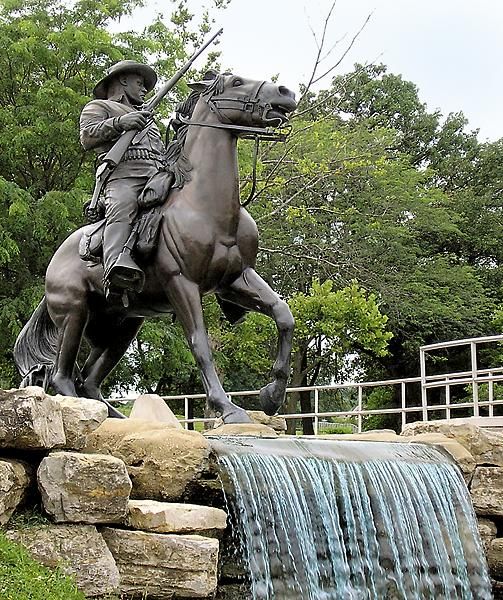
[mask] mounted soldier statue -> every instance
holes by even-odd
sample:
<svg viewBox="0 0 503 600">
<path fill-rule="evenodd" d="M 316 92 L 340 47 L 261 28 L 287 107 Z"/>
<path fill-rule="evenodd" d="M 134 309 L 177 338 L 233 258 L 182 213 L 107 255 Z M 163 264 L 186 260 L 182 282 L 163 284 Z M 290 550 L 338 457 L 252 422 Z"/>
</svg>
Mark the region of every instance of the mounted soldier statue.
<svg viewBox="0 0 503 600">
<path fill-rule="evenodd" d="M 128 240 L 140 206 L 144 208 L 154 203 L 152 190 L 145 191 L 147 182 L 165 168 L 166 151 L 159 131 L 152 118 L 152 113 L 143 109 L 145 94 L 153 89 L 158 78 L 151 67 L 127 59 L 112 66 L 105 77 L 94 88 L 94 99 L 83 108 L 80 120 L 80 140 L 86 150 L 95 150 L 98 162 L 106 156 L 124 131 L 143 131 L 140 141 L 126 150 L 120 162 L 108 177 L 103 189 L 100 207 L 92 208 L 91 220 L 104 213 L 105 223 L 103 234 L 104 289 L 107 299 L 112 302 L 121 300 L 126 290 L 141 292 L 144 282 L 144 273 L 127 253 L 118 261 Z"/>
<path fill-rule="evenodd" d="M 241 136 L 270 139 L 282 139 L 269 128 L 283 126 L 296 106 L 293 92 L 282 86 L 227 74 L 215 74 L 190 86 L 194 91 L 178 109 L 175 141 L 165 148 L 151 111 L 186 72 L 197 56 L 216 38 L 215 34 L 145 105 L 144 96 L 155 87 L 157 76 L 149 66 L 133 61 L 118 62 L 94 88 L 94 99 L 83 108 L 79 131 L 83 147 L 97 153 L 97 181 L 92 200 L 85 210 L 92 223 L 72 233 L 55 253 L 47 269 L 45 296 L 15 342 L 14 357 L 23 379 L 22 385 L 42 385 L 64 395 L 94 398 L 107 403 L 110 416 L 123 417 L 101 396 L 100 385 L 124 355 L 146 317 L 176 314 L 201 373 L 209 407 L 226 422 L 249 422 L 248 414 L 229 400 L 216 374 L 203 318 L 201 295 L 214 292 L 225 315 L 235 323 L 250 310 L 266 314 L 275 321 L 278 331 L 278 346 L 272 381 L 260 390 L 260 400 L 265 413 L 275 414 L 283 402 L 286 388 L 294 323 L 289 307 L 254 270 L 258 248 L 258 233 L 254 221 L 240 203 L 237 158 L 237 138 Z M 82 367 L 76 363 L 83 337 L 91 349 Z"/>
</svg>

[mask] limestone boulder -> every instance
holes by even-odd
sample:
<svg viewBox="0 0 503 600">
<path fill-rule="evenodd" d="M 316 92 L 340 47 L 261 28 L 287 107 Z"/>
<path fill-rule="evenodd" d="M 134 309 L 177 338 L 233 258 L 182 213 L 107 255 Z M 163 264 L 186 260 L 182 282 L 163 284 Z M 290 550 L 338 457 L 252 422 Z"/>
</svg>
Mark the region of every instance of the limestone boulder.
<svg viewBox="0 0 503 600">
<path fill-rule="evenodd" d="M 491 577 L 497 580 L 503 580 L 503 538 L 494 538 L 491 542 L 486 551 L 488 566 Z"/>
<path fill-rule="evenodd" d="M 25 498 L 33 476 L 33 471 L 31 467 L 23 462 L 11 459 L 0 459 L 0 525 L 5 525 L 8 521 L 18 506 L 22 503 Z"/>
<path fill-rule="evenodd" d="M 224 511 L 216 508 L 191 504 L 158 502 L 150 500 L 131 500 L 128 505 L 128 515 L 126 524 L 133 529 L 161 533 L 195 534 L 210 537 L 218 537 L 225 529 L 227 516 Z"/>
<path fill-rule="evenodd" d="M 29 387 L 17 390 L 0 391 L 0 448 L 9 448 L 25 450 L 41 450 L 64 446 L 66 441 L 61 407 L 53 398 L 49 396 L 40 387 Z"/>
<path fill-rule="evenodd" d="M 488 430 L 469 422 L 462 420 L 458 422 L 455 420 L 444 420 L 425 422 L 417 422 L 407 425 L 402 432 L 402 436 L 416 436 L 421 433 L 440 433 L 456 440 L 469 451 L 478 465 L 491 465 L 503 467 L 503 435 L 494 431 Z"/>
<path fill-rule="evenodd" d="M 287 428 L 286 419 L 280 415 L 269 416 L 265 412 L 256 410 L 258 411 L 246 411 L 248 415 L 251 419 L 253 423 L 261 425 L 265 425 L 273 429 L 279 433 L 284 433 Z M 215 419 L 214 428 L 220 428 L 224 423 L 221 417 Z"/>
<path fill-rule="evenodd" d="M 265 425 L 271 428 L 280 433 L 287 431 L 287 426 L 286 419 L 280 415 L 275 415 L 271 416 L 262 411 L 246 411 L 254 423 Z"/>
<path fill-rule="evenodd" d="M 204 435 L 208 437 L 215 436 L 242 436 L 265 437 L 279 437 L 275 430 L 268 426 L 255 423 L 239 423 L 237 424 L 225 424 L 210 430 L 205 431 Z"/>
<path fill-rule="evenodd" d="M 119 459 L 111 456 L 73 452 L 54 452 L 42 460 L 37 473 L 39 487 L 45 511 L 57 522 L 105 523 L 123 523 L 127 515 L 127 505 L 132 485 L 124 463 Z"/>
<path fill-rule="evenodd" d="M 50 568 L 59 567 L 67 574 L 74 577 L 78 588 L 88 597 L 101 596 L 116 593 L 119 587 L 119 572 L 111 553 L 103 538 L 93 525 L 38 525 L 23 529 L 7 531 L 7 537 L 25 546 L 34 558 L 39 562 Z"/>
<path fill-rule="evenodd" d="M 497 525 L 491 520 L 482 517 L 478 517 L 477 522 L 478 528 L 481 540 L 486 551 L 486 553 L 492 541 L 497 535 Z"/>
<path fill-rule="evenodd" d="M 119 569 L 121 582 L 120 589 L 121 593 L 157 600 L 164 600 L 168 598 L 213 598 L 217 586 L 217 569 L 219 542 L 215 539 L 199 536 L 160 534 L 136 531 L 129 531 L 105 527 L 102 533 Z"/>
<path fill-rule="evenodd" d="M 406 439 L 413 443 L 423 443 L 437 446 L 444 449 L 456 462 L 460 468 L 466 483 L 470 482 L 477 463 L 469 451 L 454 438 L 445 435 L 441 433 L 420 433 Z M 399 441 L 405 441 L 402 436 Z"/>
<path fill-rule="evenodd" d="M 476 467 L 470 488 L 472 500 L 475 510 L 478 515 L 492 516 L 499 517 L 503 516 L 503 468 L 499 467 Z"/>
<path fill-rule="evenodd" d="M 100 452 L 112 454 L 113 449 L 120 445 L 127 436 L 134 434 L 148 433 L 152 431 L 163 431 L 172 432 L 172 428 L 161 422 L 148 421 L 143 419 L 119 419 L 109 418 L 89 436 L 84 451 L 89 452 Z"/>
<path fill-rule="evenodd" d="M 104 403 L 97 400 L 70 397 L 59 395 L 51 397 L 58 404 L 61 410 L 66 441 L 64 447 L 68 449 L 80 450 L 85 446 L 87 437 L 91 432 L 98 428 L 108 415 L 108 408 Z"/>
<path fill-rule="evenodd" d="M 137 397 L 133 405 L 130 415 L 130 419 L 141 419 L 147 421 L 161 422 L 176 429 L 183 429 L 180 422 L 163 399 L 159 396 L 155 394 L 144 394 Z"/>
<path fill-rule="evenodd" d="M 175 429 L 163 423 L 150 422 L 137 419 L 107 419 L 94 433 L 89 436 L 86 451 L 104 453 L 118 457 L 124 461 L 133 484 L 131 497 L 137 499 L 151 499 L 163 501 L 176 501 L 181 499 L 188 486 L 200 477 L 209 466 L 209 443 L 199 432 Z"/>
</svg>

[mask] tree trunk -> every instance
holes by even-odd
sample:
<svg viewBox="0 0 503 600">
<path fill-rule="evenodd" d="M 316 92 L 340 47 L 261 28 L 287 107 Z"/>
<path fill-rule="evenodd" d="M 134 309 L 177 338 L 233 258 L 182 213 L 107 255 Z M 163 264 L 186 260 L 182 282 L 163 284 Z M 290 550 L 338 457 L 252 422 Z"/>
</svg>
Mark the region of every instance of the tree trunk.
<svg viewBox="0 0 503 600">
<path fill-rule="evenodd" d="M 300 392 L 301 413 L 308 413 L 312 412 L 311 392 L 307 391 Z M 314 435 L 314 423 L 312 417 L 307 417 L 302 419 L 303 435 Z M 305 378 L 306 383 L 301 384 L 303 385 L 307 385 L 307 378 Z"/>
<path fill-rule="evenodd" d="M 188 404 L 187 418 L 189 419 L 193 419 L 194 417 L 194 403 L 189 401 Z M 188 422 L 188 429 L 190 430 L 194 430 L 194 422 L 190 422 L 189 424 Z"/>
<path fill-rule="evenodd" d="M 293 366 L 293 377 L 292 379 L 293 387 L 303 387 L 308 386 L 307 373 L 307 344 L 301 347 L 294 355 Z M 300 401 L 300 413 L 308 413 L 312 412 L 311 396 L 309 391 L 302 391 L 295 395 Z M 312 417 L 302 418 L 302 427 L 304 435 L 314 435 L 313 419 Z"/>
<path fill-rule="evenodd" d="M 293 414 L 297 413 L 298 409 L 297 408 L 299 404 L 299 395 L 297 391 L 293 393 L 289 394 L 288 399 L 286 405 L 286 414 Z M 289 435 L 296 435 L 296 429 L 297 419 L 287 419 L 286 423 L 287 427 L 286 433 Z"/>
<path fill-rule="evenodd" d="M 294 352 L 292 362 L 293 367 L 292 376 L 292 387 L 297 387 L 301 386 L 302 376 L 302 360 L 303 350 L 302 348 Z M 296 392 L 289 395 L 286 405 L 286 413 L 293 414 L 300 412 L 300 394 Z M 295 435 L 296 431 L 297 419 L 287 419 L 287 435 Z"/>
</svg>

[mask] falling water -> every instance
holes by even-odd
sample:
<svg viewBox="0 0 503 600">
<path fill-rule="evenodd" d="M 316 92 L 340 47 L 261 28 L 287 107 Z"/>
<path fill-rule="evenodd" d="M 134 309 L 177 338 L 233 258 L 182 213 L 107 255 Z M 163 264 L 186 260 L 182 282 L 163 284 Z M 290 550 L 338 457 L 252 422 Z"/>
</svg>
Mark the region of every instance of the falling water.
<svg viewBox="0 0 503 600">
<path fill-rule="evenodd" d="M 428 446 L 416 444 L 393 444 L 315 440 L 249 440 L 245 442 L 214 440 L 213 446 L 218 455 L 227 496 L 239 525 L 242 550 L 249 574 L 252 598 L 282 600 L 440 600 L 444 599 L 483 600 L 492 598 L 485 560 L 469 495 L 459 470 L 443 452 Z"/>
</svg>

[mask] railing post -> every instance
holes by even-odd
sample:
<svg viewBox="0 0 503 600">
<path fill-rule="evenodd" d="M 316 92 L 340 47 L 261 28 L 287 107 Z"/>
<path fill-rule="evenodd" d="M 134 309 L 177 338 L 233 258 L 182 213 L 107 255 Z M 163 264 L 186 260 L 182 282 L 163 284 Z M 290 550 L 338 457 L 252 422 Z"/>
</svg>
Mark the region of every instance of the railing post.
<svg viewBox="0 0 503 600">
<path fill-rule="evenodd" d="M 401 401 L 402 411 L 401 415 L 402 421 L 402 432 L 406 425 L 406 386 L 405 382 L 401 382 Z"/>
<path fill-rule="evenodd" d="M 420 365 L 421 387 L 421 393 L 422 415 L 423 421 L 428 421 L 427 399 L 426 376 L 426 360 L 425 351 L 420 347 Z"/>
<path fill-rule="evenodd" d="M 362 386 L 358 386 L 358 415 L 357 419 L 358 425 L 358 433 L 362 433 L 362 416 L 361 412 L 363 408 L 363 390 Z"/>
<path fill-rule="evenodd" d="M 493 405 L 494 397 L 494 382 L 492 379 L 493 375 L 493 371 L 489 371 L 488 376 L 489 374 L 488 391 L 489 413 L 489 417 L 493 417 L 494 415 L 494 409 Z"/>
<path fill-rule="evenodd" d="M 314 388 L 314 410 L 315 414 L 314 419 L 314 435 L 316 436 L 318 435 L 319 419 L 318 415 L 319 411 L 319 392 L 318 388 Z"/>
<path fill-rule="evenodd" d="M 450 383 L 447 382 L 449 381 L 447 378 L 445 389 L 445 394 L 446 414 L 446 420 L 450 420 L 451 416 L 450 403 L 451 399 L 450 392 Z"/>
<path fill-rule="evenodd" d="M 184 400 L 184 409 L 185 421 L 184 426 L 187 431 L 189 428 L 189 424 L 187 420 L 189 417 L 189 401 L 188 397 L 185 397 Z"/>
<path fill-rule="evenodd" d="M 479 399 L 479 395 L 478 382 L 475 381 L 478 376 L 477 357 L 477 346 L 476 342 L 470 342 L 471 354 L 471 359 L 472 381 L 473 408 L 474 417 L 479 417 L 479 407 L 478 403 Z"/>
</svg>

